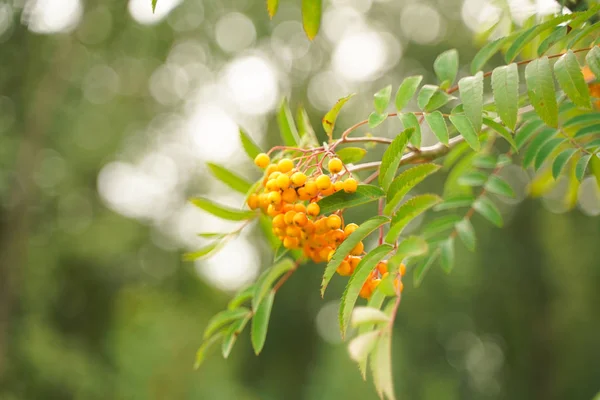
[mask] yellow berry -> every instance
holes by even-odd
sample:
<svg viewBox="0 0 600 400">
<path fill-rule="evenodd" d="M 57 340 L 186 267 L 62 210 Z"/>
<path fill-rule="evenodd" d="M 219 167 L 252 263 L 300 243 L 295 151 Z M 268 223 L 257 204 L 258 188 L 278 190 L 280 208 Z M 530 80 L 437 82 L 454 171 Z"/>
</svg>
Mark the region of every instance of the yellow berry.
<svg viewBox="0 0 600 400">
<path fill-rule="evenodd" d="M 321 218 L 315 222 L 315 229 L 317 234 L 322 234 L 326 233 L 329 229 L 326 222 L 326 218 Z"/>
<path fill-rule="evenodd" d="M 275 171 L 268 175 L 268 179 L 271 180 L 276 180 L 281 174 L 281 172 L 277 171 Z"/>
<path fill-rule="evenodd" d="M 284 221 L 287 225 L 291 225 L 293 224 L 293 220 L 295 216 L 296 212 L 292 210 L 290 210 L 284 214 Z"/>
<path fill-rule="evenodd" d="M 352 193 L 356 192 L 358 184 L 356 180 L 353 178 L 349 178 L 344 181 L 344 191 L 347 193 Z"/>
<path fill-rule="evenodd" d="M 328 263 L 330 260 L 331 262 L 331 258 L 332 260 L 334 253 L 335 255 L 335 250 L 331 250 L 328 255 L 327 258 Z"/>
<path fill-rule="evenodd" d="M 301 200 L 308 200 L 312 197 L 307 194 L 305 187 L 301 187 L 297 189 L 298 198 Z"/>
<path fill-rule="evenodd" d="M 341 218 L 337 215 L 333 214 L 335 215 L 330 215 L 327 219 L 327 226 L 331 229 L 339 229 L 341 226 L 341 222 L 342 224 Z"/>
<path fill-rule="evenodd" d="M 328 169 L 332 174 L 336 174 L 342 171 L 343 165 L 340 159 L 338 158 L 334 158 L 329 160 L 328 165 Z"/>
<path fill-rule="evenodd" d="M 325 247 L 319 251 L 319 255 L 322 260 L 327 260 L 328 256 L 329 256 L 330 252 L 333 252 L 333 249 L 330 247 Z"/>
<path fill-rule="evenodd" d="M 316 216 L 319 214 L 320 210 L 320 208 L 318 204 L 316 203 L 310 203 L 307 207 L 307 214 L 312 216 Z"/>
<path fill-rule="evenodd" d="M 283 201 L 287 203 L 294 203 L 297 199 L 297 195 L 296 191 L 292 188 L 288 188 L 283 191 L 282 196 L 281 196 Z"/>
<path fill-rule="evenodd" d="M 364 245 L 362 241 L 361 241 L 351 250 L 350 254 L 356 256 L 358 256 L 362 254 L 364 250 Z"/>
<path fill-rule="evenodd" d="M 272 217 L 276 216 L 279 212 L 278 207 L 272 204 L 270 204 L 267 208 L 267 215 L 271 216 Z"/>
<path fill-rule="evenodd" d="M 259 200 L 260 206 L 264 209 L 266 209 L 269 205 L 268 194 L 264 193 L 261 193 L 259 196 Z"/>
<path fill-rule="evenodd" d="M 377 267 L 376 267 L 380 274 L 382 274 L 382 275 L 388 272 L 387 263 L 387 261 L 380 261 L 377 265 Z"/>
<path fill-rule="evenodd" d="M 399 267 L 400 275 L 403 276 L 405 275 L 406 271 L 406 265 L 403 263 L 401 263 Z"/>
<path fill-rule="evenodd" d="M 306 194 L 311 198 L 316 196 L 318 192 L 318 189 L 315 181 L 313 180 L 309 180 L 305 183 L 304 187 Z"/>
<path fill-rule="evenodd" d="M 338 267 L 336 271 L 337 271 L 339 275 L 344 276 L 348 276 L 352 275 L 353 270 L 352 269 L 349 263 L 349 262 L 344 260 Z"/>
<path fill-rule="evenodd" d="M 257 195 L 253 193 L 254 194 L 251 194 L 247 200 L 247 205 L 248 203 L 249 208 L 253 210 L 258 208 L 259 206 L 259 199 Z"/>
<path fill-rule="evenodd" d="M 278 214 L 273 218 L 272 223 L 273 227 L 277 228 L 281 228 L 285 227 L 286 223 L 285 225 L 284 217 L 282 214 Z"/>
<path fill-rule="evenodd" d="M 333 186 L 334 186 L 335 193 L 336 192 L 340 191 L 344 189 L 344 182 L 342 181 L 336 181 Z"/>
<path fill-rule="evenodd" d="M 371 286 L 370 283 L 370 279 L 363 284 L 363 285 L 359 293 L 359 296 L 363 298 L 367 299 L 371 296 L 372 292 Z"/>
<path fill-rule="evenodd" d="M 268 199 L 269 203 L 273 205 L 278 205 L 281 203 L 282 199 L 282 197 L 280 193 L 278 192 L 271 192 L 270 194 L 269 192 Z"/>
<path fill-rule="evenodd" d="M 292 160 L 285 158 L 281 160 L 280 160 L 278 164 L 278 171 L 283 172 L 281 173 L 286 173 L 292 170 L 294 166 Z"/>
<path fill-rule="evenodd" d="M 290 184 L 290 179 L 288 175 L 284 174 L 280 174 L 276 179 L 277 185 L 281 190 L 285 190 L 285 189 L 289 188 Z"/>
<path fill-rule="evenodd" d="M 292 237 L 299 237 L 301 236 L 301 232 L 300 228 L 297 227 L 292 225 L 288 225 L 286 229 L 286 235 Z"/>
<path fill-rule="evenodd" d="M 321 195 L 325 197 L 333 194 L 335 191 L 334 185 L 330 185 L 328 188 L 321 191 Z"/>
<path fill-rule="evenodd" d="M 272 180 L 268 180 L 266 185 L 266 189 L 271 192 L 274 191 L 278 191 L 279 189 L 276 179 L 270 179 Z"/>
<path fill-rule="evenodd" d="M 290 237 L 286 236 L 283 240 L 283 243 L 284 247 L 289 249 L 296 248 L 299 246 L 299 239 L 296 237 Z"/>
<path fill-rule="evenodd" d="M 316 185 L 319 190 L 324 190 L 328 189 L 331 185 L 331 181 L 329 176 L 327 175 L 320 175 L 316 180 Z"/>
<path fill-rule="evenodd" d="M 264 153 L 260 153 L 255 157 L 254 161 L 256 165 L 260 168 L 264 169 L 265 168 L 269 165 L 270 161 L 270 157 L 268 155 Z"/>
<path fill-rule="evenodd" d="M 348 262 L 349 262 L 352 269 L 353 270 L 357 267 L 361 260 L 361 257 L 353 256 L 348 256 Z"/>
<path fill-rule="evenodd" d="M 300 203 L 296 203 L 293 208 L 294 210 L 295 211 L 299 213 L 306 213 L 306 207 L 304 204 Z"/>
<path fill-rule="evenodd" d="M 351 224 L 347 224 L 344 229 L 344 232 L 346 235 L 347 236 L 354 232 L 358 227 L 358 225 L 354 223 L 349 223 Z"/>
<path fill-rule="evenodd" d="M 309 219 L 303 227 L 304 232 L 308 235 L 310 235 L 315 232 L 315 227 L 314 223 L 310 220 Z"/>
<path fill-rule="evenodd" d="M 299 212 L 297 213 L 296 213 L 293 219 L 293 223 L 298 226 L 302 227 L 305 226 L 308 221 L 308 219 L 305 213 L 303 212 Z"/>
<path fill-rule="evenodd" d="M 294 186 L 295 185 L 297 187 L 302 186 L 304 185 L 307 179 L 306 175 L 304 173 L 300 172 L 296 172 L 291 176 L 291 180 Z"/>
</svg>

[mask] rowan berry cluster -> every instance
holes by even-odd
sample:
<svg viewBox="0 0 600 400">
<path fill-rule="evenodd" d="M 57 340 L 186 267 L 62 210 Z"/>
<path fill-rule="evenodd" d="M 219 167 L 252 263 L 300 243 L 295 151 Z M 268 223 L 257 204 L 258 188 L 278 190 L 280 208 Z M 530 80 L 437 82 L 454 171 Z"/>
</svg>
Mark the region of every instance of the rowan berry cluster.
<svg viewBox="0 0 600 400">
<path fill-rule="evenodd" d="M 358 228 L 357 224 L 351 223 L 345 224 L 340 209 L 329 215 L 323 215 L 318 204 L 319 200 L 340 191 L 355 193 L 359 183 L 351 176 L 343 179 L 344 175 L 349 173 L 339 158 L 332 156 L 328 157 L 327 169 L 329 174 L 323 173 L 321 168 L 322 160 L 316 165 L 308 165 L 304 156 L 295 164 L 291 158 L 283 158 L 274 164 L 266 153 L 260 153 L 254 160 L 256 165 L 266 171 L 259 190 L 248 197 L 247 204 L 252 209 L 259 209 L 272 218 L 273 233 L 282 241 L 283 246 L 288 249 L 301 249 L 305 256 L 317 263 L 330 261 L 337 248 L 347 237 Z M 359 242 L 337 268 L 337 273 L 343 276 L 351 276 L 364 255 L 364 243 Z M 369 298 L 381 280 L 380 276 L 388 271 L 386 263 L 382 262 L 367 281 L 360 292 L 361 297 Z"/>
</svg>

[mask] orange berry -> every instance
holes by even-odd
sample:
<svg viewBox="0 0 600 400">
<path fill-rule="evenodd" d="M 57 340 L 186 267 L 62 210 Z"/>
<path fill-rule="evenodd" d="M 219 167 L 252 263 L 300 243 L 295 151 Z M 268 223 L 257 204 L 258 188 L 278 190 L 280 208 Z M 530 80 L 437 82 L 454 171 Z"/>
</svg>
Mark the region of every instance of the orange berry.
<svg viewBox="0 0 600 400">
<path fill-rule="evenodd" d="M 293 219 L 293 223 L 298 226 L 302 227 L 305 226 L 308 221 L 308 219 L 305 213 L 301 212 L 297 212 Z"/>
<path fill-rule="evenodd" d="M 307 220 L 306 224 L 303 227 L 304 232 L 308 235 L 310 235 L 315 232 L 315 226 L 312 220 Z"/>
<path fill-rule="evenodd" d="M 342 171 L 343 165 L 343 164 L 339 158 L 334 158 L 329 160 L 328 165 L 328 169 L 332 174 L 336 174 Z"/>
<path fill-rule="evenodd" d="M 269 164 L 265 171 L 265 176 L 267 177 L 274 172 L 277 171 L 277 166 L 274 164 Z"/>
<path fill-rule="evenodd" d="M 294 166 L 293 161 L 289 159 L 285 158 L 279 161 L 277 166 L 279 171 L 283 173 L 286 173 L 292 170 Z"/>
<path fill-rule="evenodd" d="M 287 225 L 291 225 L 293 224 L 293 220 L 296 214 L 296 212 L 292 210 L 288 211 L 284 214 L 284 221 Z"/>
<path fill-rule="evenodd" d="M 358 256 L 362 254 L 364 250 L 364 245 L 362 241 L 361 241 L 351 250 L 350 254 L 356 256 Z"/>
<path fill-rule="evenodd" d="M 319 255 L 322 260 L 328 260 L 329 253 L 333 251 L 334 250 L 330 247 L 324 247 L 319 251 Z"/>
<path fill-rule="evenodd" d="M 278 214 L 273 218 L 272 223 L 273 227 L 280 228 L 281 228 L 285 227 L 286 223 L 285 225 L 284 217 L 282 214 Z"/>
<path fill-rule="evenodd" d="M 344 182 L 339 180 L 335 182 L 333 186 L 335 191 L 336 192 L 340 191 L 344 189 Z"/>
<path fill-rule="evenodd" d="M 399 267 L 400 275 L 403 276 L 405 275 L 406 271 L 406 265 L 403 263 L 401 263 Z"/>
<path fill-rule="evenodd" d="M 270 158 L 267 154 L 263 153 L 260 153 L 255 157 L 254 162 L 258 167 L 262 169 L 266 168 L 269 164 L 270 162 Z"/>
<path fill-rule="evenodd" d="M 268 206 L 269 205 L 268 194 L 264 193 L 261 193 L 259 196 L 259 200 L 260 206 L 264 209 L 266 209 Z"/>
<path fill-rule="evenodd" d="M 343 260 L 336 270 L 339 275 L 344 276 L 351 276 L 353 271 L 348 261 Z"/>
<path fill-rule="evenodd" d="M 402 281 L 399 279 L 397 277 L 394 281 L 394 286 L 397 291 L 401 293 L 402 293 L 403 289 L 404 286 Z"/>
<path fill-rule="evenodd" d="M 307 207 L 307 214 L 312 216 L 316 216 L 319 214 L 320 210 L 320 208 L 318 204 L 316 203 L 310 203 Z"/>
<path fill-rule="evenodd" d="M 285 236 L 285 230 L 281 228 L 273 227 L 273 229 L 272 229 L 275 235 L 281 238 L 281 237 Z"/>
<path fill-rule="evenodd" d="M 296 237 L 288 237 L 286 236 L 283 241 L 283 243 L 284 247 L 289 249 L 296 248 L 299 246 L 299 239 Z"/>
<path fill-rule="evenodd" d="M 371 296 L 372 292 L 372 289 L 370 284 L 370 280 L 367 280 L 363 285 L 359 293 L 359 296 L 363 298 L 367 299 Z"/>
<path fill-rule="evenodd" d="M 294 205 L 292 204 L 284 204 L 282 210 L 283 213 L 294 210 Z"/>
<path fill-rule="evenodd" d="M 290 179 L 288 175 L 284 174 L 280 174 L 276 179 L 277 185 L 281 190 L 285 190 L 289 188 L 290 184 Z"/>
<path fill-rule="evenodd" d="M 347 236 L 354 232 L 358 227 L 358 225 L 354 223 L 349 223 L 351 224 L 347 224 L 344 229 L 344 232 L 346 235 Z"/>
<path fill-rule="evenodd" d="M 339 229 L 341 226 L 341 222 L 342 224 L 341 218 L 337 215 L 334 214 L 327 217 L 327 226 L 331 229 Z"/>
<path fill-rule="evenodd" d="M 334 185 L 330 185 L 329 188 L 325 189 L 321 191 L 321 195 L 325 197 L 328 196 L 329 196 L 336 192 L 335 191 Z"/>
<path fill-rule="evenodd" d="M 282 200 L 287 203 L 294 203 L 297 199 L 297 195 L 296 191 L 292 188 L 288 188 L 283 191 L 283 192 L 281 196 Z"/>
<path fill-rule="evenodd" d="M 375 278 L 370 280 L 369 284 L 371 288 L 371 292 L 373 292 L 377 287 L 381 281 L 381 279 L 377 278 Z"/>
<path fill-rule="evenodd" d="M 352 193 L 356 192 L 358 184 L 358 182 L 353 178 L 349 178 L 344 181 L 344 191 L 347 193 Z"/>
<path fill-rule="evenodd" d="M 281 174 L 281 172 L 277 171 L 273 171 L 268 177 L 269 180 L 276 180 Z"/>
<path fill-rule="evenodd" d="M 328 263 L 333 257 L 335 253 L 335 250 L 331 250 L 328 255 L 327 258 Z"/>
<path fill-rule="evenodd" d="M 315 230 L 317 234 L 322 234 L 326 233 L 329 229 L 327 225 L 326 218 L 321 218 L 315 222 Z"/>
<path fill-rule="evenodd" d="M 302 203 L 298 203 L 294 204 L 294 211 L 299 212 L 307 213 L 306 212 L 306 206 Z"/>
<path fill-rule="evenodd" d="M 305 183 L 304 187 L 306 194 L 310 197 L 308 198 L 312 198 L 316 196 L 318 192 L 318 188 L 315 181 L 313 180 L 309 180 Z"/>
<path fill-rule="evenodd" d="M 296 187 L 303 186 L 305 183 L 307 179 L 306 175 L 304 173 L 300 172 L 295 172 L 291 177 L 292 184 L 296 186 Z"/>
<path fill-rule="evenodd" d="M 322 191 L 330 188 L 331 184 L 331 180 L 329 176 L 327 175 L 320 175 L 316 180 L 316 185 L 318 189 Z"/>
<path fill-rule="evenodd" d="M 305 188 L 306 187 L 301 187 L 297 189 L 298 198 L 301 200 L 309 200 L 311 197 L 307 192 Z"/>
<path fill-rule="evenodd" d="M 329 234 L 330 241 L 331 243 L 336 245 L 336 246 L 342 243 L 346 237 L 345 233 L 340 229 L 332 230 Z"/>
<path fill-rule="evenodd" d="M 267 215 L 273 217 L 279 214 L 278 206 L 271 204 L 267 206 Z"/>
<path fill-rule="evenodd" d="M 361 257 L 353 256 L 348 256 L 347 258 L 350 265 L 353 271 L 354 271 L 360 262 L 361 261 Z"/>
<path fill-rule="evenodd" d="M 301 232 L 300 228 L 297 227 L 292 225 L 288 225 L 286 229 L 286 235 L 291 237 L 295 237 L 296 238 L 301 236 Z"/>
<path fill-rule="evenodd" d="M 278 205 L 281 203 L 282 199 L 282 197 L 280 193 L 278 192 L 271 192 L 270 194 L 269 192 L 268 199 L 269 203 L 273 205 Z"/>
<path fill-rule="evenodd" d="M 376 267 L 380 274 L 385 274 L 388 272 L 387 261 L 380 261 L 377 265 L 377 267 Z"/>
<path fill-rule="evenodd" d="M 248 197 L 247 202 L 249 208 L 253 210 L 258 208 L 259 206 L 259 197 L 255 194 L 253 193 Z"/>
</svg>

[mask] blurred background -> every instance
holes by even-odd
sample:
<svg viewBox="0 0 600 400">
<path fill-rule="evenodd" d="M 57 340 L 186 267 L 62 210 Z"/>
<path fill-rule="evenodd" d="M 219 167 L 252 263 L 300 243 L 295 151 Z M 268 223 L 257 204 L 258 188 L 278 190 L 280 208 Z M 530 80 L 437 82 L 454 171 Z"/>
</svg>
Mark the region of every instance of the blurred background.
<svg viewBox="0 0 600 400">
<path fill-rule="evenodd" d="M 244 201 L 208 175 L 206 161 L 218 162 L 253 180 L 260 176 L 238 143 L 238 127 L 244 127 L 265 150 L 279 142 L 274 110 L 286 96 L 294 108 L 303 103 L 321 139 L 320 119 L 338 98 L 352 92 L 359 93 L 343 110 L 338 128 L 368 117 L 374 91 L 392 82 L 395 88 L 406 75 L 423 74 L 427 83 L 436 82 L 431 66 L 438 53 L 456 47 L 461 55 L 461 75 L 468 74 L 468 62 L 480 46 L 476 35 L 500 19 L 496 36 L 513 20 L 523 22 L 529 15 L 554 11 L 554 1 L 424 0 L 325 0 L 322 29 L 315 41 L 309 42 L 302 31 L 299 1 L 282 0 L 277 17 L 269 21 L 263 0 L 160 0 L 153 15 L 149 0 L 0 0 L 0 400 L 74 399 L 377 399 L 371 382 L 363 382 L 337 331 L 337 302 L 345 281 L 339 277 L 322 301 L 318 291 L 323 266 L 305 265 L 277 294 L 264 352 L 255 358 L 245 331 L 227 362 L 215 350 L 198 372 L 191 368 L 207 319 L 224 308 L 233 293 L 256 277 L 274 255 L 254 226 L 209 259 L 184 264 L 180 254 L 204 245 L 197 232 L 226 232 L 236 227 L 192 207 L 185 199 L 200 194 L 238 208 Z M 449 277 L 436 266 L 417 290 L 408 282 L 395 329 L 393 356 L 397 395 L 407 399 L 591 399 L 600 389 L 600 261 L 599 189 L 593 177 L 574 188 L 561 180 L 537 199 L 525 198 L 533 175 L 516 167 L 506 169 L 504 175 L 515 186 L 519 198 L 501 204 L 507 227 L 501 230 L 475 216 L 479 250 L 473 255 L 459 246 L 458 265 Z M 377 128 L 377 135 L 392 136 L 400 129 L 395 121 Z M 374 210 L 363 208 L 348 214 L 358 223 Z M 441 193 L 442 177 L 429 181 L 427 189 Z M 382 148 L 373 148 L 369 159 L 379 158 Z M 435 140 L 425 132 L 424 145 Z"/>
</svg>

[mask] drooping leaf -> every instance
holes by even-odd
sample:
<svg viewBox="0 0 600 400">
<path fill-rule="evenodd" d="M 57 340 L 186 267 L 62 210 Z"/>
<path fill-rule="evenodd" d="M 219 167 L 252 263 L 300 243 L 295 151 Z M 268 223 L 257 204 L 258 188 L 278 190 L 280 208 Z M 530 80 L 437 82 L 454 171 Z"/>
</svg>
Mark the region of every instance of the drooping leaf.
<svg viewBox="0 0 600 400">
<path fill-rule="evenodd" d="M 444 92 L 440 90 L 438 86 L 428 84 L 423 86 L 419 92 L 417 99 L 417 102 L 420 109 L 426 112 L 430 112 L 434 111 L 448 103 L 453 97 Z"/>
<path fill-rule="evenodd" d="M 388 116 L 388 114 L 386 113 L 380 114 L 376 112 L 373 112 L 369 115 L 368 120 L 368 127 L 372 129 L 378 126 L 385 121 Z"/>
<path fill-rule="evenodd" d="M 475 170 L 473 170 L 465 173 L 458 178 L 458 182 L 460 185 L 471 186 L 483 186 L 486 182 L 488 178 L 487 174 L 483 172 Z"/>
<path fill-rule="evenodd" d="M 270 316 L 275 296 L 275 291 L 271 289 L 261 302 L 256 310 L 253 319 L 252 317 L 251 334 L 251 342 L 256 355 L 257 355 L 261 352 L 265 342 L 267 333 Z"/>
<path fill-rule="evenodd" d="M 194 369 L 198 369 L 203 362 L 206 356 L 207 351 L 219 340 L 224 336 L 224 332 L 219 332 L 207 340 L 203 341 L 201 345 L 196 354 L 194 366 Z"/>
<path fill-rule="evenodd" d="M 517 65 L 513 63 L 508 65 L 499 67 L 493 70 L 491 79 L 494 99 L 498 113 L 502 121 L 510 130 L 514 131 L 517 122 L 518 104 L 518 99 L 519 77 Z"/>
<path fill-rule="evenodd" d="M 371 332 L 365 333 L 358 336 L 351 341 L 348 346 L 348 349 L 351 359 L 359 363 L 367 360 L 369 354 L 375 346 L 380 335 L 380 331 L 373 331 Z M 377 310 L 378 311 L 383 314 L 381 311 Z"/>
<path fill-rule="evenodd" d="M 226 168 L 215 163 L 211 163 L 207 163 L 207 164 L 213 175 L 222 182 L 234 190 L 245 195 L 252 186 L 252 183 L 248 182 L 246 179 L 231 171 Z"/>
<path fill-rule="evenodd" d="M 426 163 L 425 164 L 421 164 L 408 169 L 399 174 L 392 182 L 387 193 L 387 203 L 384 209 L 384 213 L 388 215 L 392 213 L 397 206 L 407 193 L 418 184 L 423 181 L 426 177 L 436 172 L 441 168 L 438 164 Z"/>
<path fill-rule="evenodd" d="M 395 400 L 393 385 L 391 351 L 391 332 L 385 330 L 377 342 L 372 354 L 370 363 L 372 371 L 374 384 L 381 399 L 387 398 L 389 400 Z"/>
<path fill-rule="evenodd" d="M 348 164 L 355 163 L 361 160 L 366 154 L 367 150 L 357 147 L 348 147 L 335 151 L 338 157 L 344 164 Z"/>
<path fill-rule="evenodd" d="M 475 199 L 472 195 L 459 195 L 453 196 L 443 199 L 445 200 L 434 208 L 435 211 L 439 211 L 458 208 L 466 207 L 470 207 Z"/>
<path fill-rule="evenodd" d="M 600 49 L 598 46 L 594 46 L 586 55 L 586 62 L 592 72 L 593 72 L 597 79 L 600 79 Z"/>
<path fill-rule="evenodd" d="M 389 85 L 375 93 L 374 98 L 374 107 L 377 113 L 383 114 L 387 108 L 389 104 L 391 96 L 392 87 L 393 86 Z"/>
<path fill-rule="evenodd" d="M 191 252 L 184 253 L 182 257 L 183 261 L 194 261 L 202 258 L 209 255 L 218 249 L 221 244 L 218 240 L 214 242 L 205 246 L 198 250 Z"/>
<path fill-rule="evenodd" d="M 491 175 L 488 179 L 484 186 L 484 187 L 488 192 L 499 195 L 511 198 L 514 198 L 515 196 L 514 190 L 512 188 L 505 180 L 497 175 Z"/>
<path fill-rule="evenodd" d="M 537 52 L 538 56 L 542 56 L 547 50 L 566 36 L 567 32 L 567 26 L 559 26 L 554 29 L 552 33 L 545 38 L 538 47 Z"/>
<path fill-rule="evenodd" d="M 286 258 L 264 271 L 255 283 L 255 289 L 252 301 L 252 309 L 256 312 L 261 303 L 265 297 L 272 288 L 275 282 L 283 275 L 295 267 L 294 263 L 290 258 Z"/>
<path fill-rule="evenodd" d="M 555 151 L 558 147 L 567 140 L 563 138 L 555 138 L 547 141 L 544 144 L 537 153 L 535 157 L 534 164 L 534 169 L 538 170 L 543 164 Z"/>
<path fill-rule="evenodd" d="M 454 247 L 454 237 L 450 237 L 443 241 L 440 245 L 440 258 L 441 266 L 444 271 L 449 274 L 454 267 L 455 256 Z"/>
<path fill-rule="evenodd" d="M 385 192 L 379 187 L 372 185 L 359 185 L 355 193 L 347 193 L 343 191 L 340 191 L 319 200 L 320 212 L 323 214 L 327 214 L 339 209 L 348 208 L 365 204 L 377 200 L 385 195 Z"/>
<path fill-rule="evenodd" d="M 469 219 L 463 219 L 455 225 L 456 230 L 458 235 L 467 248 L 472 251 L 475 251 L 476 239 L 474 230 L 471 223 Z"/>
<path fill-rule="evenodd" d="M 589 90 L 584 78 L 581 68 L 573 51 L 569 50 L 568 52 L 559 58 L 554 65 L 554 70 L 556 78 L 560 86 L 571 101 L 575 104 L 583 108 L 589 108 L 591 107 Z"/>
<path fill-rule="evenodd" d="M 581 182 L 582 181 L 584 176 L 587 169 L 588 164 L 592 156 L 591 154 L 586 154 L 581 157 L 578 161 L 575 168 L 575 176 L 577 180 Z"/>
<path fill-rule="evenodd" d="M 271 20 L 274 16 L 275 16 L 278 9 L 279 4 L 279 0 L 267 0 L 267 8 L 268 14 Z"/>
<path fill-rule="evenodd" d="M 443 116 L 439 111 L 435 111 L 429 114 L 425 114 L 425 119 L 430 128 L 438 140 L 442 143 L 447 146 L 449 143 L 449 135 L 447 126 Z"/>
<path fill-rule="evenodd" d="M 410 199 L 400 206 L 398 210 L 392 219 L 389 230 L 385 237 L 386 242 L 392 243 L 396 240 L 408 223 L 421 214 L 442 201 L 442 200 L 439 196 L 432 194 L 421 194 Z"/>
<path fill-rule="evenodd" d="M 545 129 L 538 133 L 536 137 L 533 139 L 525 152 L 523 159 L 523 166 L 528 167 L 532 163 L 541 147 L 549 140 L 553 138 L 558 132 L 554 129 L 548 128 L 550 129 Z"/>
<path fill-rule="evenodd" d="M 555 180 L 559 177 L 561 173 L 565 166 L 571 158 L 578 150 L 574 148 L 569 148 L 562 151 L 555 159 L 552 166 L 552 175 Z"/>
<path fill-rule="evenodd" d="M 502 227 L 503 221 L 501 214 L 494 203 L 488 198 L 484 196 L 480 196 L 473 204 L 473 207 L 478 213 L 498 227 Z"/>
<path fill-rule="evenodd" d="M 243 330 L 251 318 L 251 314 L 246 317 L 238 320 L 233 323 L 224 333 L 222 345 L 222 354 L 225 359 L 227 359 L 239 335 Z"/>
<path fill-rule="evenodd" d="M 388 244 L 383 244 L 368 252 L 361 260 L 349 280 L 341 298 L 339 313 L 339 318 L 340 328 L 343 338 L 345 335 L 347 326 L 355 304 L 358 298 L 360 290 L 367 279 L 378 262 L 382 260 L 385 255 L 392 251 L 393 247 Z"/>
<path fill-rule="evenodd" d="M 553 28 L 563 22 L 570 20 L 573 16 L 569 15 L 562 15 L 540 24 L 538 24 L 526 30 L 515 38 L 505 55 L 505 60 L 507 63 L 512 62 L 523 49 L 535 38 L 541 33 L 546 30 Z"/>
<path fill-rule="evenodd" d="M 447 87 L 453 83 L 456 78 L 458 72 L 459 62 L 458 52 L 455 48 L 444 52 L 437 56 L 434 62 L 433 67 L 437 77 L 442 85 Z"/>
<path fill-rule="evenodd" d="M 260 148 L 250 137 L 244 130 L 240 129 L 239 132 L 241 142 L 244 149 L 247 155 L 253 160 L 259 154 L 263 152 Z"/>
<path fill-rule="evenodd" d="M 250 314 L 250 310 L 244 307 L 241 307 L 236 309 L 230 310 L 225 310 L 220 312 L 214 316 L 210 319 L 206 328 L 203 334 L 204 341 L 215 333 L 228 325 L 234 321 L 245 317 Z"/>
<path fill-rule="evenodd" d="M 421 233 L 425 238 L 429 238 L 447 231 L 454 228 L 454 225 L 459 222 L 463 217 L 455 214 L 450 214 L 435 219 L 426 224 L 424 227 L 420 229 Z M 444 203 L 439 204 L 443 205 Z"/>
<path fill-rule="evenodd" d="M 501 136 L 512 146 L 515 151 L 518 151 L 517 145 L 510 131 L 500 124 L 488 118 L 484 117 L 482 122 Z"/>
<path fill-rule="evenodd" d="M 252 284 L 243 289 L 235 295 L 233 299 L 232 298 L 228 304 L 228 309 L 235 309 L 239 307 L 246 302 L 252 299 L 254 295 L 255 291 L 255 284 Z"/>
<path fill-rule="evenodd" d="M 527 123 L 519 129 L 515 136 L 515 142 L 517 146 L 517 149 L 521 149 L 526 142 L 540 129 L 541 129 L 544 124 L 541 120 L 537 119 Z"/>
<path fill-rule="evenodd" d="M 415 287 L 419 287 L 423 280 L 425 275 L 433 264 L 436 261 L 440 254 L 440 250 L 436 248 L 436 250 L 426 257 L 415 267 L 413 275 L 413 284 Z"/>
<path fill-rule="evenodd" d="M 400 114 L 397 114 L 402 123 L 405 130 L 408 129 L 413 128 L 413 132 L 410 139 L 410 143 L 417 148 L 421 148 L 421 132 L 419 120 L 417 118 L 414 113 L 404 113 Z"/>
<path fill-rule="evenodd" d="M 330 140 L 333 136 L 333 132 L 336 120 L 342 108 L 346 102 L 352 98 L 355 94 L 354 93 L 339 99 L 336 103 L 331 110 L 326 113 L 322 120 L 323 127 Z"/>
<path fill-rule="evenodd" d="M 421 75 L 416 75 L 405 78 L 399 87 L 395 97 L 395 105 L 397 110 L 400 111 L 407 105 L 416 92 L 416 91 L 422 80 L 423 76 Z"/>
<path fill-rule="evenodd" d="M 530 101 L 536 112 L 546 124 L 552 127 L 557 127 L 558 123 L 558 108 L 555 93 L 555 89 L 554 80 L 552 74 L 552 69 L 548 57 L 544 57 L 534 60 L 527 65 L 525 69 L 525 76 L 528 94 Z"/>
<path fill-rule="evenodd" d="M 413 129 L 407 129 L 394 138 L 392 142 L 383 154 L 378 178 L 380 186 L 386 191 L 387 191 L 395 175 L 401 160 L 405 148 L 413 133 Z"/>
<path fill-rule="evenodd" d="M 465 114 L 471 123 L 477 133 L 481 131 L 483 107 L 483 72 L 479 72 L 473 76 L 461 78 L 458 83 L 460 95 L 462 101 Z"/>
<path fill-rule="evenodd" d="M 371 324 L 384 323 L 389 322 L 390 318 L 384 313 L 380 310 L 376 308 L 364 306 L 354 308 L 351 319 L 351 327 L 357 327 L 364 324 Z"/>
<path fill-rule="evenodd" d="M 479 138 L 469 119 L 464 115 L 459 114 L 455 115 L 450 115 L 449 119 L 472 149 L 476 151 L 480 151 L 480 143 Z"/>
<path fill-rule="evenodd" d="M 222 205 L 219 205 L 209 200 L 204 198 L 199 197 L 197 198 L 191 198 L 191 203 L 203 210 L 213 215 L 226 220 L 237 221 L 241 221 L 251 219 L 257 215 L 254 211 L 246 211 L 233 209 Z"/>
<path fill-rule="evenodd" d="M 321 0 L 302 0 L 302 14 L 303 26 L 306 34 L 309 40 L 313 40 L 316 36 L 320 28 L 322 8 Z"/>
<path fill-rule="evenodd" d="M 322 281 L 321 288 L 322 297 L 328 285 L 336 270 L 345 258 L 355 246 L 370 234 L 384 224 L 390 222 L 389 218 L 382 216 L 375 216 L 364 222 L 339 245 L 335 251 L 325 270 Z"/>
<path fill-rule="evenodd" d="M 488 43 L 480 49 L 474 57 L 471 63 L 471 73 L 475 74 L 477 72 L 481 70 L 488 60 L 494 56 L 504 45 L 508 38 L 504 37 Z"/>
</svg>

